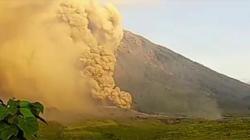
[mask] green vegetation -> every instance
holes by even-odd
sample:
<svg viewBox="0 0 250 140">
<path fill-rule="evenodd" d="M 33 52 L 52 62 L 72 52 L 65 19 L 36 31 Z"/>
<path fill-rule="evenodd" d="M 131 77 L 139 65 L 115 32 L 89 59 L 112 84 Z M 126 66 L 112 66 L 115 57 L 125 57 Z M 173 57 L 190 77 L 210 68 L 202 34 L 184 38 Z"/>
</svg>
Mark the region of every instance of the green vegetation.
<svg viewBox="0 0 250 140">
<path fill-rule="evenodd" d="M 31 103 L 27 101 L 23 101 L 12 99 L 10 99 L 6 104 L 2 101 L 0 99 L 0 140 L 23 140 L 35 138 L 39 128 L 39 124 L 37 120 L 38 119 L 44 122 L 46 122 L 40 116 L 39 118 L 40 113 L 42 113 L 44 109 L 42 105 L 41 104 L 37 102 L 35 103 Z"/>
<path fill-rule="evenodd" d="M 41 125 L 41 136 L 40 140 L 240 140 L 250 140 L 250 119 L 238 118 L 233 118 L 214 121 L 203 120 L 177 119 L 169 119 L 165 118 L 163 119 L 153 118 L 151 119 L 138 119 L 116 120 L 99 120 L 83 121 L 82 123 L 74 124 L 63 126 L 57 123 L 50 122 L 48 126 L 44 125 Z"/>
</svg>

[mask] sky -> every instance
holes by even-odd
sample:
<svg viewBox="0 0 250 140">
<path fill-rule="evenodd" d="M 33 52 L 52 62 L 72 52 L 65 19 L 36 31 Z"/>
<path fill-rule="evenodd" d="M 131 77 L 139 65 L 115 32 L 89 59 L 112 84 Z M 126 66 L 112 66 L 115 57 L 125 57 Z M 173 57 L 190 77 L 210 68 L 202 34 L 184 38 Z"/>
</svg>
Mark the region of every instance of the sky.
<svg viewBox="0 0 250 140">
<path fill-rule="evenodd" d="M 242 81 L 249 82 L 250 80 L 250 0 L 112 0 L 118 7 L 123 16 L 124 25 L 126 29 L 143 36 L 155 43 L 165 46 L 170 49 L 206 66 L 214 70 Z"/>
</svg>

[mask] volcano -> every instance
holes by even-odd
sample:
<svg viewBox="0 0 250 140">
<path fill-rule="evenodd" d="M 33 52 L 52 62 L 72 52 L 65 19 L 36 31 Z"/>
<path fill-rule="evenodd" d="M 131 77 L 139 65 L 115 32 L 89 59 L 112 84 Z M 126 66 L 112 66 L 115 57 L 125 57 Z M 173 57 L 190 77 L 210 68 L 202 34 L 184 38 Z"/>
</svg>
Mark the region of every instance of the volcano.
<svg viewBox="0 0 250 140">
<path fill-rule="evenodd" d="M 141 36 L 132 33 L 128 31 L 125 31 L 123 40 L 117 52 L 117 62 L 115 72 L 115 80 L 118 85 L 122 89 L 131 93 L 134 99 L 134 108 L 140 111 L 148 113 L 152 113 L 172 115 L 197 116 L 200 117 L 217 116 L 221 114 L 244 114 L 249 113 L 250 102 L 250 85 L 224 75 L 210 69 L 183 56 L 172 51 L 167 48 L 153 43 Z"/>
</svg>

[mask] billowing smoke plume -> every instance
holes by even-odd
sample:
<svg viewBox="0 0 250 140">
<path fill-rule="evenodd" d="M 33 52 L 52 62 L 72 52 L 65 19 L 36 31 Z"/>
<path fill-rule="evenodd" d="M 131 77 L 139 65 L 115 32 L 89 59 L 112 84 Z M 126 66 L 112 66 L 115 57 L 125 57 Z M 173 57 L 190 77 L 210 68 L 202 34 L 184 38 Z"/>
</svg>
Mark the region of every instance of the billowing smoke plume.
<svg viewBox="0 0 250 140">
<path fill-rule="evenodd" d="M 15 97 L 21 99 L 26 99 L 40 101 L 44 103 L 47 107 L 73 111 L 86 110 L 91 109 L 93 105 L 92 99 L 103 104 L 109 104 L 124 108 L 131 108 L 132 99 L 130 94 L 119 89 L 115 84 L 113 77 L 116 60 L 115 53 L 123 36 L 123 31 L 121 22 L 121 18 L 117 10 L 111 5 L 103 7 L 96 2 L 91 0 L 77 0 L 73 1 L 47 0 L 40 1 L 28 0 L 9 0 L 0 2 L 0 98 L 6 98 Z"/>
</svg>

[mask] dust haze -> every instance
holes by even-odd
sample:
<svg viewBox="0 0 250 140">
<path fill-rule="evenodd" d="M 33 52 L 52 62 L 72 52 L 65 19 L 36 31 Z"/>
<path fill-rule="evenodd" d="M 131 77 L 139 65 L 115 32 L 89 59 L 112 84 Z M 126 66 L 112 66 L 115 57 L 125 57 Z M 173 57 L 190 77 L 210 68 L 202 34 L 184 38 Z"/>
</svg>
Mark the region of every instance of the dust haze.
<svg viewBox="0 0 250 140">
<path fill-rule="evenodd" d="M 0 80 L 0 86 L 1 98 L 9 98 L 14 97 L 20 99 L 25 99 L 43 102 L 47 108 L 55 108 L 61 111 L 80 112 L 91 111 L 96 104 L 113 105 L 123 108 L 129 109 L 131 107 L 132 99 L 130 94 L 115 86 L 113 78 L 114 69 L 116 61 L 115 53 L 123 36 L 123 32 L 120 15 L 112 5 L 102 6 L 95 1 L 87 0 L 64 1 L 58 0 L 53 1 L 49 0 L 38 1 L 28 0 L 9 0 L 0 2 Z"/>
</svg>

